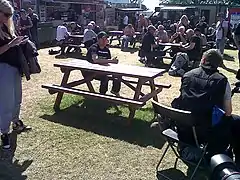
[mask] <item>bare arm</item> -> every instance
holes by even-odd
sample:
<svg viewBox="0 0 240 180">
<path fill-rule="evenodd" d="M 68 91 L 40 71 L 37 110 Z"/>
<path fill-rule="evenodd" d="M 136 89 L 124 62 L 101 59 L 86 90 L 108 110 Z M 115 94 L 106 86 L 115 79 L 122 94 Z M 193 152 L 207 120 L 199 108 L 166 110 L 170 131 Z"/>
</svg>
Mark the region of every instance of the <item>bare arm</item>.
<svg viewBox="0 0 240 180">
<path fill-rule="evenodd" d="M 192 42 L 188 45 L 183 47 L 184 50 L 191 50 L 195 47 L 195 43 Z"/>
<path fill-rule="evenodd" d="M 92 54 L 92 57 L 93 63 L 98 64 L 100 64 L 105 65 L 103 64 L 113 63 L 117 64 L 118 62 L 118 60 L 116 58 L 112 59 L 101 59 L 96 55 L 98 54 Z"/>
<path fill-rule="evenodd" d="M 240 45 L 239 40 L 235 34 L 233 35 L 234 41 L 235 43 L 238 48 L 239 49 L 240 49 Z"/>
<path fill-rule="evenodd" d="M 231 99 L 229 100 L 224 100 L 224 108 L 223 106 L 225 113 L 226 116 L 231 116 L 232 112 L 232 103 Z"/>
<path fill-rule="evenodd" d="M 187 42 L 185 38 L 180 34 L 179 37 L 180 35 L 181 42 L 183 42 L 183 44 L 186 44 Z"/>
</svg>

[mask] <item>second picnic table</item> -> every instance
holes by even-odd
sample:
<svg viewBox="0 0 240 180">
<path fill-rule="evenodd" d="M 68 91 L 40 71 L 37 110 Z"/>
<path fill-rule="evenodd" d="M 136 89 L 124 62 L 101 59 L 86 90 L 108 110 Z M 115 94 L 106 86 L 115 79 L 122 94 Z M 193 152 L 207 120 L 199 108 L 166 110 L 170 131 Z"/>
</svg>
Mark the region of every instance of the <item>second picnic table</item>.
<svg viewBox="0 0 240 180">
<path fill-rule="evenodd" d="M 134 66 L 119 64 L 111 64 L 105 65 L 93 64 L 88 62 L 84 60 L 71 60 L 71 61 L 59 63 L 54 64 L 55 67 L 59 67 L 64 75 L 63 76 L 62 81 L 60 85 L 42 85 L 42 87 L 48 89 L 50 94 L 58 93 L 56 99 L 54 106 L 54 110 L 59 110 L 60 104 L 64 93 L 68 93 L 72 94 L 79 95 L 89 98 L 99 99 L 116 103 L 117 104 L 125 104 L 129 105 L 130 114 L 129 115 L 129 120 L 134 119 L 136 109 L 145 105 L 147 101 L 153 98 L 155 101 L 159 101 L 157 95 L 161 92 L 163 88 L 169 88 L 172 86 L 169 84 L 157 84 L 155 81 L 156 78 L 162 75 L 165 70 L 161 69 L 149 68 L 144 67 Z M 92 82 L 97 75 L 104 75 L 108 76 L 110 81 L 114 77 L 121 77 L 119 80 L 129 88 L 134 91 L 134 96 L 129 98 L 130 97 L 118 97 L 111 95 L 103 95 L 95 91 Z M 83 73 L 86 72 L 90 72 L 91 75 L 77 80 L 72 82 L 68 82 L 70 74 L 73 70 L 79 70 Z M 142 92 L 142 88 L 144 85 L 149 86 L 151 91 L 146 94 Z M 83 84 L 87 84 L 88 90 L 81 90 L 74 87 L 78 86 Z M 128 79 L 131 78 L 131 80 Z"/>
<path fill-rule="evenodd" d="M 113 40 L 118 40 L 119 42 L 119 46 L 121 44 L 120 40 L 123 35 L 124 35 L 123 31 L 109 31 L 110 40 L 110 44 L 111 44 Z M 140 41 L 140 40 L 142 36 L 143 35 L 139 32 L 135 32 L 135 42 L 138 41 Z M 134 46 L 132 47 L 135 47 L 135 43 L 134 42 Z"/>
</svg>

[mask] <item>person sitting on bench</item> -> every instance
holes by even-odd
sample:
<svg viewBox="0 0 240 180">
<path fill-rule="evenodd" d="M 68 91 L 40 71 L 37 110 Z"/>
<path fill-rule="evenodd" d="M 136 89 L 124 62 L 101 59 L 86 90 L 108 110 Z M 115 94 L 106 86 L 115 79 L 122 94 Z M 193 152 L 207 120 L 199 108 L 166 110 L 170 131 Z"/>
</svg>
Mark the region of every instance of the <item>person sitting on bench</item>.
<svg viewBox="0 0 240 180">
<path fill-rule="evenodd" d="M 197 36 L 192 29 L 188 29 L 186 32 L 187 36 L 187 39 L 189 43 L 185 45 L 181 45 L 183 46 L 179 49 L 183 52 L 186 52 L 188 56 L 190 61 L 200 61 L 202 54 L 202 48 L 201 41 L 200 37 Z"/>
<path fill-rule="evenodd" d="M 165 29 L 163 25 L 159 25 L 158 28 L 156 35 L 158 42 L 164 43 L 168 43 L 169 42 L 169 38 L 167 32 L 163 29 Z"/>
<path fill-rule="evenodd" d="M 133 24 L 128 24 L 124 29 L 123 33 L 124 33 L 122 41 L 121 50 L 124 50 L 128 48 L 128 44 L 130 41 L 130 44 L 133 43 L 134 39 L 135 31 L 132 25 Z"/>
<path fill-rule="evenodd" d="M 142 41 L 142 45 L 141 49 L 142 53 L 143 54 L 145 55 L 147 60 L 146 65 L 149 66 L 157 66 L 160 62 L 155 58 L 160 57 L 161 57 L 165 55 L 165 52 L 164 52 L 157 47 L 160 47 L 156 44 L 154 35 L 156 31 L 156 29 L 153 25 L 149 25 L 147 29 L 147 33 L 144 36 Z"/>
<path fill-rule="evenodd" d="M 202 51 L 204 52 L 208 50 L 209 49 L 211 49 L 209 47 L 211 46 L 209 45 L 208 44 L 207 39 L 205 35 L 201 33 L 200 29 L 196 28 L 194 30 L 195 35 L 199 37 L 201 39 Z"/>
<path fill-rule="evenodd" d="M 180 26 L 178 29 L 178 31 L 174 34 L 173 34 L 169 40 L 170 43 L 180 43 L 185 44 L 187 43 L 186 36 L 185 28 L 184 26 Z M 181 51 L 179 47 L 171 47 L 172 53 L 171 51 L 170 56 L 172 56 L 172 57 L 178 53 L 178 52 L 182 52 Z"/>
<path fill-rule="evenodd" d="M 85 32 L 84 35 L 83 42 L 85 46 L 87 49 L 92 46 L 95 42 L 96 44 L 96 39 L 97 35 L 93 30 L 93 25 L 90 23 L 89 23 L 86 30 L 83 32 Z"/>
<path fill-rule="evenodd" d="M 87 55 L 87 60 L 92 63 L 100 64 L 101 65 L 105 65 L 109 63 L 113 63 L 118 64 L 118 60 L 117 57 L 111 58 L 111 54 L 109 48 L 107 48 L 108 42 L 108 38 L 107 34 L 103 31 L 97 35 L 97 43 L 92 45 L 88 50 Z M 97 75 L 97 77 L 95 77 L 95 79 L 100 80 L 100 94 L 106 94 L 106 93 L 108 89 L 108 77 L 105 75 Z M 114 78 L 113 81 L 113 86 L 111 92 L 113 94 L 117 96 L 119 96 L 119 92 L 121 87 L 121 81 L 119 81 L 119 78 Z M 85 72 L 84 75 L 85 76 L 90 75 L 89 73 Z"/>
<path fill-rule="evenodd" d="M 61 55 L 64 55 L 65 54 L 65 50 L 66 46 L 64 44 L 65 40 L 66 40 L 70 33 L 68 31 L 66 25 L 67 27 L 66 23 L 63 24 L 58 26 L 57 28 L 56 37 L 57 43 L 61 48 Z"/>
</svg>

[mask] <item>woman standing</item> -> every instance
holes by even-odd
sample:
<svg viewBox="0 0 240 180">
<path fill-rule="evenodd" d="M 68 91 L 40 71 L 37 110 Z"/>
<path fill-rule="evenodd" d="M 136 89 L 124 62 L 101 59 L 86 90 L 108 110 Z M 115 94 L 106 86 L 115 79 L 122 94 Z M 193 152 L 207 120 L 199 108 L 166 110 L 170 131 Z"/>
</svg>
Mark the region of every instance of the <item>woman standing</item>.
<svg viewBox="0 0 240 180">
<path fill-rule="evenodd" d="M 14 31 L 14 27 L 12 17 L 14 11 L 12 7 L 7 0 L 0 0 L 0 88 L 0 123 L 1 139 L 3 148 L 7 149 L 10 148 L 9 132 L 11 121 L 13 121 L 13 126 L 14 130 L 23 130 L 25 126 L 23 124 L 19 119 L 20 106 L 22 98 L 22 94 L 21 77 L 19 70 L 20 68 L 20 64 L 18 58 L 18 49 L 20 44 L 24 43 L 29 39 L 24 40 L 22 36 L 16 38 Z"/>
<path fill-rule="evenodd" d="M 22 36 L 28 36 L 30 40 L 32 40 L 31 31 L 30 31 L 33 26 L 33 24 L 31 18 L 27 15 L 25 10 L 23 8 L 20 12 L 20 14 L 19 25 L 18 25 L 21 37 Z"/>
</svg>

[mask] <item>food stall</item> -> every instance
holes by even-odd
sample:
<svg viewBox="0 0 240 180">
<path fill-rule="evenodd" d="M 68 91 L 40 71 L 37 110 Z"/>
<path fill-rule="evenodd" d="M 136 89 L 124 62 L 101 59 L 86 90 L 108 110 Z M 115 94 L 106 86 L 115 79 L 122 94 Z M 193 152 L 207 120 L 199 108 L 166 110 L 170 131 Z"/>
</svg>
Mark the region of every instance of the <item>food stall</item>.
<svg viewBox="0 0 240 180">
<path fill-rule="evenodd" d="M 21 8 L 26 9 L 30 7 L 34 9 L 39 15 L 40 22 L 39 25 L 39 35 L 40 43 L 47 42 L 54 40 L 56 35 L 56 27 L 64 22 L 68 23 L 72 22 L 76 22 L 84 27 L 91 21 L 95 21 L 98 26 L 103 27 L 104 25 L 104 0 L 22 0 L 21 3 Z M 20 0 L 14 0 L 19 2 Z"/>
<path fill-rule="evenodd" d="M 140 14 L 143 10 L 139 8 L 122 8 L 110 7 L 105 9 L 105 25 L 107 30 L 118 30 L 119 28 L 119 27 L 123 21 L 124 16 L 127 15 L 129 19 L 129 23 L 134 24 L 136 23 L 136 14 Z"/>
</svg>

